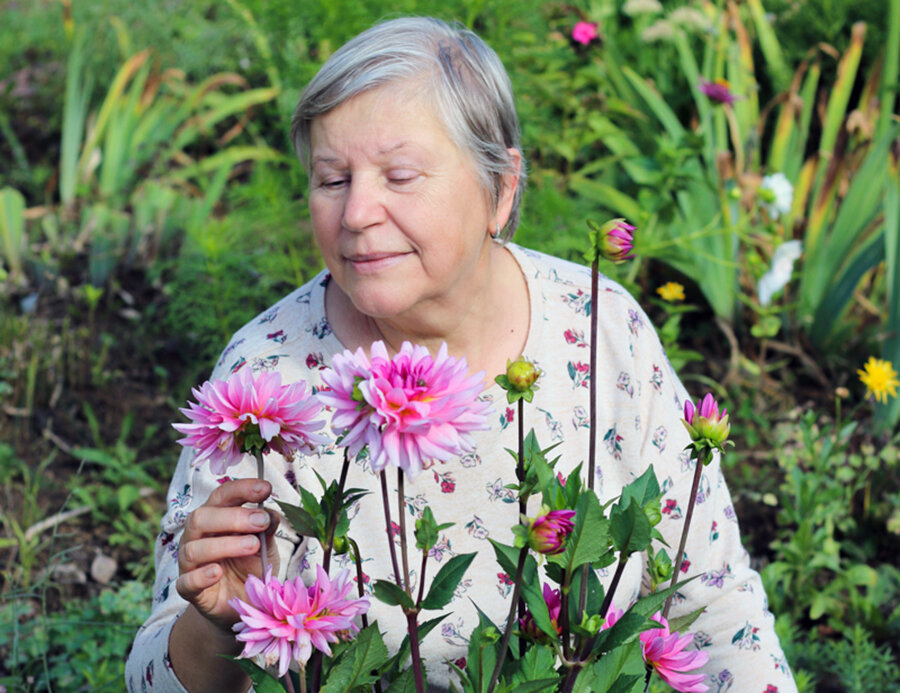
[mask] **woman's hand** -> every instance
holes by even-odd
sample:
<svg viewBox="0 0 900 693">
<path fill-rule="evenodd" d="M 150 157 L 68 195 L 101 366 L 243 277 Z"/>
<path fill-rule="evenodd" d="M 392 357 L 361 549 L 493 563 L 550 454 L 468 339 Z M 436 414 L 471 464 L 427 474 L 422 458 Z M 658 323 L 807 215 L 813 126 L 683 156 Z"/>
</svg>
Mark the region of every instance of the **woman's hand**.
<svg viewBox="0 0 900 693">
<path fill-rule="evenodd" d="M 238 620 L 236 612 L 227 602 L 234 597 L 246 599 L 244 584 L 250 574 L 261 576 L 260 545 L 258 533 L 265 530 L 270 537 L 279 523 L 276 515 L 260 509 L 243 507 L 246 503 L 259 503 L 271 494 L 271 484 L 254 478 L 224 482 L 212 492 L 206 503 L 191 513 L 186 522 L 178 553 L 179 576 L 176 582 L 176 591 L 209 621 L 223 631 L 231 633 L 231 626 Z M 278 568 L 278 554 L 274 541 L 268 541 L 268 559 L 274 574 Z"/>
</svg>

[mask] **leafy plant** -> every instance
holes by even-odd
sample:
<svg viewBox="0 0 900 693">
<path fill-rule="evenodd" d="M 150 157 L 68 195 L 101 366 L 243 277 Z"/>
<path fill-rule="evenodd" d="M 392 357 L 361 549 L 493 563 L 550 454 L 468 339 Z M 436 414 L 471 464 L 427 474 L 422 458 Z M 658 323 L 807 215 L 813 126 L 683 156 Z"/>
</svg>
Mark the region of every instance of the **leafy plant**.
<svg viewBox="0 0 900 693">
<path fill-rule="evenodd" d="M 52 614 L 40 613 L 38 603 L 21 600 L 0 601 L 0 663 L 4 672 L 0 677 L 0 683 L 12 691 L 124 691 L 124 662 L 135 630 L 149 614 L 151 590 L 148 585 L 131 580 L 114 589 L 107 589 L 88 599 L 68 601 L 62 610 Z"/>
</svg>

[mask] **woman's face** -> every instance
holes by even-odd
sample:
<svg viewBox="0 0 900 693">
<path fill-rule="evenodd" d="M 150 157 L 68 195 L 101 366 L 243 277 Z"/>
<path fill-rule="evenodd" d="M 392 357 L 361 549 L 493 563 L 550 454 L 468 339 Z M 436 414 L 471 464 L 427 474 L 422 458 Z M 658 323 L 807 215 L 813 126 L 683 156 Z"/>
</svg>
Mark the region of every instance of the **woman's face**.
<svg viewBox="0 0 900 693">
<path fill-rule="evenodd" d="M 489 231 L 496 223 L 487 195 L 479 184 L 471 160 L 455 146 L 428 105 L 403 90 L 384 88 L 361 94 L 313 122 L 311 130 L 311 172 L 309 205 L 316 243 L 335 281 L 363 314 L 387 320 L 439 315 L 442 308 L 452 309 L 484 284 L 490 246 Z"/>
</svg>

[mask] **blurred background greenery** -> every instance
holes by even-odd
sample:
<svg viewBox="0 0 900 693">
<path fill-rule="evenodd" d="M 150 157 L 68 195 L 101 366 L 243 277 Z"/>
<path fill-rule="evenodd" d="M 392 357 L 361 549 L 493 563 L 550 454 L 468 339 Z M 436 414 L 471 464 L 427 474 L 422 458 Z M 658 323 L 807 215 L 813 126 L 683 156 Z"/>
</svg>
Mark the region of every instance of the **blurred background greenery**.
<svg viewBox="0 0 900 693">
<path fill-rule="evenodd" d="M 320 269 L 308 226 L 305 177 L 288 141 L 290 114 L 304 85 L 337 46 L 382 17 L 413 12 L 460 20 L 480 33 L 501 55 L 516 88 L 530 177 L 518 242 L 577 261 L 586 246 L 587 221 L 623 216 L 639 227 L 637 262 L 602 268 L 636 295 L 652 316 L 674 363 L 695 395 L 710 387 L 729 404 L 738 446 L 725 462 L 748 547 L 763 575 L 802 691 L 871 691 L 897 684 L 900 646 L 900 481 L 897 427 L 900 407 L 883 369 L 862 383 L 857 372 L 871 356 L 900 364 L 900 123 L 897 90 L 900 55 L 900 0 L 577 0 L 569 3 L 546 0 L 160 0 L 149 4 L 122 0 L 0 0 L 0 631 L 0 683 L 10 690 L 122 690 L 124 653 L 150 605 L 151 549 L 176 453 L 170 423 L 193 385 L 204 379 L 232 331 Z M 600 37 L 584 46 L 570 38 L 576 21 L 596 22 Z M 706 96 L 703 85 L 719 81 L 735 99 L 726 105 Z M 682 300 L 658 294 L 669 281 L 683 286 Z"/>
</svg>

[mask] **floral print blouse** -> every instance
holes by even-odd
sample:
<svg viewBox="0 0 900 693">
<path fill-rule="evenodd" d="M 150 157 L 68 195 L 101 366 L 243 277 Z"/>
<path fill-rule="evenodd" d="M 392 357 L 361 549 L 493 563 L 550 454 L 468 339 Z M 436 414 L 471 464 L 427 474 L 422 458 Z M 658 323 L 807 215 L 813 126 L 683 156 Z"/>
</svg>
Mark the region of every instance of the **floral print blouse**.
<svg viewBox="0 0 900 693">
<path fill-rule="evenodd" d="M 509 244 L 529 286 L 531 318 L 524 355 L 544 371 L 534 401 L 525 408 L 525 430 L 533 429 L 542 448 L 556 443 L 557 470 L 565 476 L 586 459 L 589 433 L 589 324 L 592 310 L 599 315 L 597 463 L 595 487 L 602 503 L 617 496 L 623 487 L 652 464 L 663 489 L 661 530 L 670 547 L 677 547 L 693 474 L 693 463 L 684 451 L 689 439 L 680 419 L 687 393 L 670 366 L 646 314 L 622 287 L 602 276 L 596 304 L 592 306 L 588 268 Z M 508 484 L 515 482 L 514 461 L 506 450 L 516 448 L 517 410 L 507 405 L 505 395 L 489 373 L 483 397 L 494 402 L 492 430 L 475 432 L 476 452 L 425 470 L 416 480 L 405 482 L 404 507 L 408 529 L 428 505 L 439 523 L 454 521 L 431 551 L 426 582 L 453 554 L 478 552 L 445 611 L 452 612 L 423 642 L 430 690 L 445 689 L 452 677 L 449 663 L 465 657 L 469 635 L 477 624 L 476 604 L 498 625 L 504 622 L 513 581 L 497 564 L 489 537 L 511 545 L 518 507 Z M 713 692 L 791 693 L 797 690 L 775 632 L 760 577 L 752 568 L 739 536 L 738 521 L 717 459 L 704 470 L 682 567 L 684 577 L 700 576 L 677 593 L 671 616 L 707 609 L 693 625 L 694 647 L 708 651 L 707 683 Z M 280 372 L 285 382 L 300 380 L 321 389 L 320 371 L 344 348 L 332 333 L 323 308 L 328 275 L 325 270 L 237 331 L 216 364 L 211 379 L 221 379 L 242 368 Z M 168 659 L 168 638 L 173 623 L 186 605 L 173 587 L 178 574 L 177 553 L 185 518 L 227 477 L 215 477 L 206 464 L 192 466 L 193 451 L 184 450 L 175 470 L 156 548 L 156 576 L 152 614 L 136 635 L 126 671 L 129 692 L 184 691 Z M 376 579 L 392 577 L 379 483 L 362 459 L 351 466 L 346 486 L 374 490 L 351 508 L 351 535 L 360 543 L 366 591 Z M 339 474 L 343 454 L 331 445 L 288 463 L 275 454 L 266 455 L 267 474 L 275 498 L 299 505 L 295 483 L 319 493 L 316 471 L 328 481 Z M 277 530 L 281 578 L 300 573 L 312 580 L 322 551 L 315 541 L 299 538 L 285 522 Z M 397 648 L 406 633 L 405 620 L 398 607 L 388 607 L 373 598 L 369 619 L 377 620 L 389 647 Z M 624 609 L 646 589 L 641 555 L 631 558 L 616 594 L 615 604 Z M 255 477 L 255 461 L 249 459 L 228 470 L 233 477 Z M 331 571 L 352 567 L 348 556 L 336 556 Z M 410 561 L 412 586 L 418 585 L 419 560 Z M 396 474 L 388 473 L 389 486 L 396 501 Z M 611 577 L 612 568 L 599 572 L 605 585 Z"/>
</svg>

